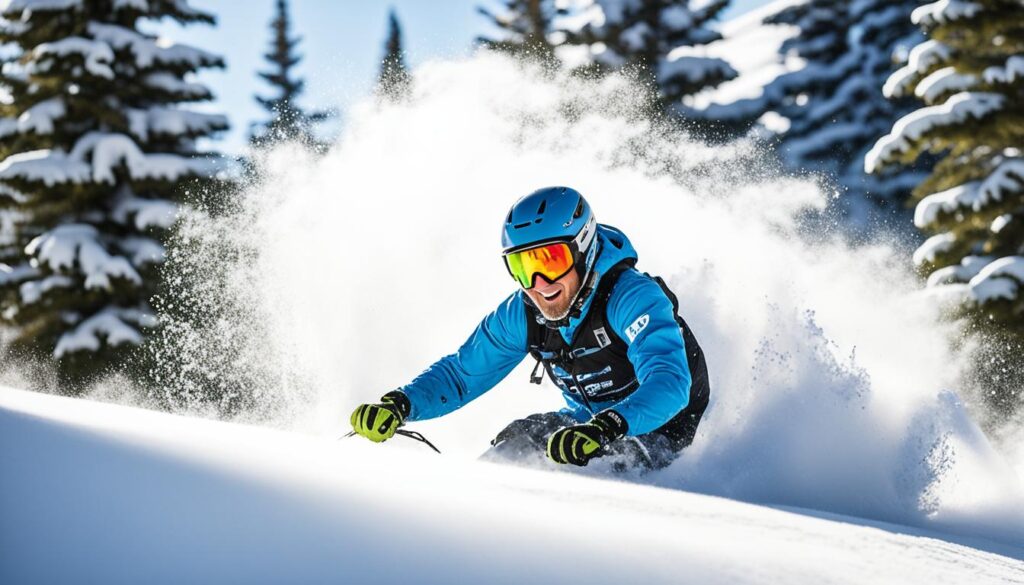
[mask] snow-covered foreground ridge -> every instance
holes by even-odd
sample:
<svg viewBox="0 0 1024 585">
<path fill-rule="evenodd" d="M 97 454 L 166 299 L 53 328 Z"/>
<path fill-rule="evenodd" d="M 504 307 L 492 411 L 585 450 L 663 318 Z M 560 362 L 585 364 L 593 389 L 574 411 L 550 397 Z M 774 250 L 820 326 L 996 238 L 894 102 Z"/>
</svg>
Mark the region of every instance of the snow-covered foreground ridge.
<svg viewBox="0 0 1024 585">
<path fill-rule="evenodd" d="M 1024 549 L 978 540 L 953 540 L 921 530 L 756 506 L 713 497 L 619 482 L 456 460 L 397 442 L 380 446 L 181 417 L 119 406 L 0 388 L 0 583 L 208 583 L 335 582 L 414 583 L 902 583 L 1024 583 Z"/>
</svg>

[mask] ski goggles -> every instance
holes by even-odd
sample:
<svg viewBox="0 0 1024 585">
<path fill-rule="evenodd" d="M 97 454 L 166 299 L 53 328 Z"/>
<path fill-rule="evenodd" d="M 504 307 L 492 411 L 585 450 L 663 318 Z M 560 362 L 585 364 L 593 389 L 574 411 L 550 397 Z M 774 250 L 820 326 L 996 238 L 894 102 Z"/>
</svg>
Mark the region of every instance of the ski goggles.
<svg viewBox="0 0 1024 585">
<path fill-rule="evenodd" d="M 540 275 L 548 281 L 553 282 L 566 275 L 573 268 L 574 262 L 573 254 L 569 244 L 562 242 L 556 242 L 522 250 L 506 253 L 504 257 L 507 269 L 516 281 L 525 289 L 533 288 L 535 276 Z"/>
</svg>

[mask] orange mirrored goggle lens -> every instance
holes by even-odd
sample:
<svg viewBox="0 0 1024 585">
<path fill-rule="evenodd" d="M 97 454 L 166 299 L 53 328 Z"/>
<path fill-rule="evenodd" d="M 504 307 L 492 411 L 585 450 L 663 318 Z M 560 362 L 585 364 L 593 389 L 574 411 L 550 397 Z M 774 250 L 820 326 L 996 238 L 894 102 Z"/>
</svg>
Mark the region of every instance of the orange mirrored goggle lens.
<svg viewBox="0 0 1024 585">
<path fill-rule="evenodd" d="M 510 253 L 505 255 L 505 259 L 508 270 L 515 279 L 525 290 L 533 287 L 535 275 L 541 275 L 551 283 L 566 275 L 573 266 L 573 256 L 567 243 L 553 243 L 546 245 Z"/>
</svg>

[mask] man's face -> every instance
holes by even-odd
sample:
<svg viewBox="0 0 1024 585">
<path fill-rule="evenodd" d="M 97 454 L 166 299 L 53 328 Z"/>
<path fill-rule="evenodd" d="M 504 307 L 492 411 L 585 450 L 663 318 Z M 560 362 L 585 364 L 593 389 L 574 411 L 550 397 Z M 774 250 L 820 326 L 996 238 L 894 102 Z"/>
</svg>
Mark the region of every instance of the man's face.
<svg viewBox="0 0 1024 585">
<path fill-rule="evenodd" d="M 568 313 L 571 302 L 574 298 L 580 286 L 580 279 L 575 268 L 551 284 L 538 275 L 534 277 L 535 286 L 525 291 L 526 293 L 541 312 L 544 317 L 549 320 L 557 320 L 565 317 Z"/>
</svg>

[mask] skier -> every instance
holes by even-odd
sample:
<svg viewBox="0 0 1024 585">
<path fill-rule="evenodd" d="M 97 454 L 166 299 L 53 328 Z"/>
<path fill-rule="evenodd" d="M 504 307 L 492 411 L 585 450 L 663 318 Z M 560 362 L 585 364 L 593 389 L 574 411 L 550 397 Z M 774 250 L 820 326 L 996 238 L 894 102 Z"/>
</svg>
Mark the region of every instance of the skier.
<svg viewBox="0 0 1024 585">
<path fill-rule="evenodd" d="M 567 406 L 556 412 L 540 413 L 512 422 L 497 435 L 483 459 L 516 461 L 545 456 L 556 463 L 584 466 L 594 457 L 607 457 L 614 470 L 665 468 L 692 441 L 709 399 L 709 381 L 703 353 L 687 324 L 677 314 L 677 299 L 661 279 L 636 271 L 637 254 L 623 232 L 598 222 L 583 195 L 568 187 L 552 187 L 539 190 L 516 201 L 506 217 L 502 237 L 505 266 L 520 287 L 487 316 L 457 352 L 440 359 L 407 385 L 384 395 L 379 403 L 360 405 L 349 419 L 355 432 L 377 443 L 389 439 L 404 422 L 440 417 L 462 407 L 499 383 L 528 353 L 537 360 L 530 381 L 541 384 L 540 366 L 562 392 Z"/>
</svg>

